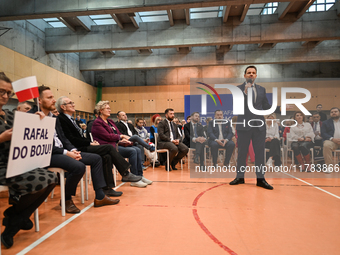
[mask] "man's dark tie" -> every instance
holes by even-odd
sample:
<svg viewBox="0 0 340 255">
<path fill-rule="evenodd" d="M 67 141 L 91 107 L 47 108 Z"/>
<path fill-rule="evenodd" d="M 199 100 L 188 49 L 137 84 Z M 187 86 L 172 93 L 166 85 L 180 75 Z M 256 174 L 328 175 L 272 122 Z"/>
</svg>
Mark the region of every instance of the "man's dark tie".
<svg viewBox="0 0 340 255">
<path fill-rule="evenodd" d="M 197 130 L 197 124 L 194 124 L 194 135 L 196 139 L 198 137 Z"/>
<path fill-rule="evenodd" d="M 71 121 L 76 128 L 79 133 L 81 136 L 82 138 L 83 136 L 83 130 L 78 126 L 73 117 L 71 117 Z"/>
</svg>

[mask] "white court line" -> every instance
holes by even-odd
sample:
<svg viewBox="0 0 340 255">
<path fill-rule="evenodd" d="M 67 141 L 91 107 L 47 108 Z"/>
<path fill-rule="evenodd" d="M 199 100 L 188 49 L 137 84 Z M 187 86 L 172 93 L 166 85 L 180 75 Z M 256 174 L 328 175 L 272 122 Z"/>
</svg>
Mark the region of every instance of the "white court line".
<svg viewBox="0 0 340 255">
<path fill-rule="evenodd" d="M 287 173 L 282 172 L 285 174 L 291 177 L 295 178 L 295 179 L 300 181 L 317 189 L 330 195 L 338 199 L 340 199 L 340 197 L 332 193 L 320 188 L 316 186 L 301 179 Z"/>
<path fill-rule="evenodd" d="M 73 216 L 46 234 L 18 253 L 16 254 L 19 255 L 23 255 L 30 251 L 37 246 L 50 237 L 58 231 L 64 227 L 69 223 L 81 215 L 89 209 L 95 204 L 93 203 L 92 203 L 89 205 L 80 212 L 80 213 Z M 113 189 L 115 190 L 125 184 L 124 182 L 122 183 Z"/>
</svg>

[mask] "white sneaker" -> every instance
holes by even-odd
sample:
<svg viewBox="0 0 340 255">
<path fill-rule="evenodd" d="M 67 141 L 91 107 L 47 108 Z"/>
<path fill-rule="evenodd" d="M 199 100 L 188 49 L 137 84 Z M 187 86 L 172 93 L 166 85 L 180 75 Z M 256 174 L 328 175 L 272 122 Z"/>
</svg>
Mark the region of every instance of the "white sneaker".
<svg viewBox="0 0 340 255">
<path fill-rule="evenodd" d="M 149 185 L 150 185 L 154 182 L 152 181 L 147 179 L 143 176 L 141 180 L 143 182 Z"/>
<path fill-rule="evenodd" d="M 266 164 L 268 168 L 269 167 L 272 167 L 273 163 L 273 162 L 272 158 L 269 158 Z"/>
<path fill-rule="evenodd" d="M 141 180 L 137 182 L 131 182 L 130 186 L 135 187 L 143 188 L 147 187 L 147 184 Z"/>
<path fill-rule="evenodd" d="M 332 171 L 330 167 L 326 167 L 328 168 L 323 172 L 327 174 L 333 173 L 332 172 L 333 168 Z"/>
</svg>

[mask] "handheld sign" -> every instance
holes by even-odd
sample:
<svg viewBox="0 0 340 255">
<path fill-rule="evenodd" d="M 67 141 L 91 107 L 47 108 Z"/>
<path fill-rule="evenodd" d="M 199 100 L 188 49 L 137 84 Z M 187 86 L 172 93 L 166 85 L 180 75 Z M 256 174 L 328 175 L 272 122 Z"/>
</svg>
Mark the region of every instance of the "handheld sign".
<svg viewBox="0 0 340 255">
<path fill-rule="evenodd" d="M 44 167 L 49 166 L 52 152 L 54 134 L 55 130 L 55 118 L 50 117 L 46 117 L 41 120 L 39 116 L 35 114 L 31 114 L 17 111 L 15 113 L 13 130 L 6 177 L 7 178 L 22 174 L 38 167 Z"/>
</svg>

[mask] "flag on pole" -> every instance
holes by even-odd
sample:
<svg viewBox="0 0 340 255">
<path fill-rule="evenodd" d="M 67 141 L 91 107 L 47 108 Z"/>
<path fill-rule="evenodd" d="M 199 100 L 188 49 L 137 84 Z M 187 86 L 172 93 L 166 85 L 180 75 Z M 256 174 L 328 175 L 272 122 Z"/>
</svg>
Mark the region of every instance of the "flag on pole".
<svg viewBox="0 0 340 255">
<path fill-rule="evenodd" d="M 39 93 L 38 89 L 36 76 L 31 76 L 16 81 L 12 83 L 13 89 L 16 94 L 19 101 L 19 102 L 23 102 L 28 100 L 31 99 L 39 97 Z"/>
</svg>

